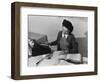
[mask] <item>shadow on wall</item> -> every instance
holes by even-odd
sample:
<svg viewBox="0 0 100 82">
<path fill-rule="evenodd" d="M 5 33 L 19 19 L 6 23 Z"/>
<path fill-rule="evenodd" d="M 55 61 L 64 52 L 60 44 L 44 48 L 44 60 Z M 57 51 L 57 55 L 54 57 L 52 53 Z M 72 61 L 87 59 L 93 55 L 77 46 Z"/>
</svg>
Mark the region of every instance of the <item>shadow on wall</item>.
<svg viewBox="0 0 100 82">
<path fill-rule="evenodd" d="M 81 38 L 77 38 L 77 41 L 79 45 L 79 54 L 80 52 L 83 56 L 84 57 L 88 57 L 88 39 L 87 32 L 85 33 L 86 37 L 81 37 L 83 38 L 79 37 Z"/>
</svg>

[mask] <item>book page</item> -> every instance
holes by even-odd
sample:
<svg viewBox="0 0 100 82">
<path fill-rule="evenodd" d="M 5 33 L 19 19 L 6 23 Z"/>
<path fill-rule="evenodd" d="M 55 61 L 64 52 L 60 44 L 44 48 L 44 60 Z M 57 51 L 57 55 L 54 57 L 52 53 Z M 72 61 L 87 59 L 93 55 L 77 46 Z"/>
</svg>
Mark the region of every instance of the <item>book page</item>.
<svg viewBox="0 0 100 82">
<path fill-rule="evenodd" d="M 73 61 L 74 62 L 81 62 L 82 57 L 80 53 L 76 54 L 67 54 L 67 55 L 66 59 L 69 60 Z"/>
</svg>

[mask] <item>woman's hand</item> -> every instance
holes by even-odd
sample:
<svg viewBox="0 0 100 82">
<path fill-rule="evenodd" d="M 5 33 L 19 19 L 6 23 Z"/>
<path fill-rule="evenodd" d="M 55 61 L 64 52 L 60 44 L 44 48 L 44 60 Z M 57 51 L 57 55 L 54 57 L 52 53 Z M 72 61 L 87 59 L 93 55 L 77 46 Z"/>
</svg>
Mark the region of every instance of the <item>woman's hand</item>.
<svg viewBox="0 0 100 82">
<path fill-rule="evenodd" d="M 62 51 L 65 53 L 63 54 L 67 54 L 69 51 L 67 50 Z"/>
</svg>

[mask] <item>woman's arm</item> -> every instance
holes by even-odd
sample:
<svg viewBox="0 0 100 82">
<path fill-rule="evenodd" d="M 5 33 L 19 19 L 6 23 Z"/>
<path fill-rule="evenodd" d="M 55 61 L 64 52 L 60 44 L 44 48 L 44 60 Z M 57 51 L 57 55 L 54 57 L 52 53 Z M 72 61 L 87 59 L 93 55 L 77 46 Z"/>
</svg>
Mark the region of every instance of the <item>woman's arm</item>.
<svg viewBox="0 0 100 82">
<path fill-rule="evenodd" d="M 52 46 L 53 45 L 57 45 L 58 42 L 61 34 L 61 31 L 59 31 L 57 37 L 58 38 L 54 41 L 48 44 Z"/>
<path fill-rule="evenodd" d="M 72 47 L 69 51 L 69 53 L 78 53 L 78 44 L 75 37 L 73 36 L 75 35 L 72 35 L 71 40 L 71 45 Z"/>
</svg>

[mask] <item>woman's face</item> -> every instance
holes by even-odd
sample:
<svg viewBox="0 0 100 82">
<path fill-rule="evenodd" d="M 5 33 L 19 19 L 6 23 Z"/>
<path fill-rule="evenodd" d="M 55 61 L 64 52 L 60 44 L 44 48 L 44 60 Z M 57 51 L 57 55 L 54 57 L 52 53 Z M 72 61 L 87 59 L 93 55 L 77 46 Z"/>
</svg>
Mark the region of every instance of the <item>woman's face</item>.
<svg viewBox="0 0 100 82">
<path fill-rule="evenodd" d="M 69 34 L 70 30 L 69 32 L 69 29 L 63 26 L 62 31 L 67 34 Z"/>
</svg>

